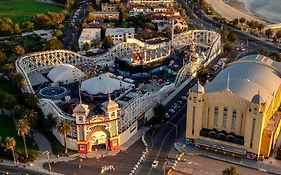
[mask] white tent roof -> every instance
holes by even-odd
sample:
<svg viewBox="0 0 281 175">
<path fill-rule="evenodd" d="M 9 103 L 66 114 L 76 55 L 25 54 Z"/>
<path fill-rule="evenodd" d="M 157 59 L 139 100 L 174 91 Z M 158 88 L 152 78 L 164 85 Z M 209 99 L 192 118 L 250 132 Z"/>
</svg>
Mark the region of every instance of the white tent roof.
<svg viewBox="0 0 281 175">
<path fill-rule="evenodd" d="M 81 85 L 81 90 L 93 95 L 100 94 L 100 93 L 105 94 L 111 93 L 117 90 L 120 90 L 122 85 L 122 88 L 128 89 L 126 88 L 133 87 L 134 85 L 117 79 L 113 78 L 106 74 L 101 74 L 103 75 L 96 76 L 82 82 Z M 121 84 L 121 86 L 119 85 Z"/>
<path fill-rule="evenodd" d="M 55 83 L 62 82 L 73 82 L 75 78 L 76 79 L 80 79 L 85 76 L 83 72 L 77 68 L 72 65 L 68 64 L 62 64 L 58 65 L 49 72 L 47 76 L 51 81 Z"/>
</svg>

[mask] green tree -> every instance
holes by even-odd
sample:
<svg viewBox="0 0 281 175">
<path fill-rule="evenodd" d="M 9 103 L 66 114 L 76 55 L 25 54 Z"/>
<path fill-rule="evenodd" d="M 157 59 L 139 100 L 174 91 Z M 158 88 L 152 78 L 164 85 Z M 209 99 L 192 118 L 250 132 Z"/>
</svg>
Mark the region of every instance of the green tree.
<svg viewBox="0 0 281 175">
<path fill-rule="evenodd" d="M 19 104 L 15 105 L 12 111 L 13 115 L 17 118 L 19 119 L 23 117 L 26 113 L 26 109 L 25 106 L 21 105 L 22 104 Z"/>
<path fill-rule="evenodd" d="M 245 23 L 246 21 L 247 20 L 243 17 L 242 16 L 239 20 L 240 23 Z"/>
<path fill-rule="evenodd" d="M 13 64 L 9 63 L 4 65 L 4 71 L 6 75 L 7 73 L 7 75 L 11 73 L 12 72 L 14 68 Z"/>
<path fill-rule="evenodd" d="M 10 110 L 14 109 L 13 108 L 16 104 L 16 98 L 14 96 L 10 95 L 6 95 L 6 96 L 3 101 L 3 105 L 5 109 Z"/>
<path fill-rule="evenodd" d="M 29 126 L 30 124 L 24 119 L 22 119 L 18 121 L 17 127 L 17 131 L 18 135 L 22 137 L 25 151 L 26 158 L 28 158 L 28 153 L 26 143 L 25 135 L 27 135 L 30 130 L 30 126 Z"/>
<path fill-rule="evenodd" d="M 58 28 L 54 34 L 57 38 L 61 38 L 63 36 L 63 32 L 60 30 Z"/>
<path fill-rule="evenodd" d="M 99 39 L 94 39 L 93 41 L 92 39 L 91 46 L 95 48 L 96 48 L 100 46 L 101 42 Z"/>
<path fill-rule="evenodd" d="M 153 110 L 154 112 L 154 116 L 157 121 L 159 121 L 163 120 L 165 116 L 166 110 L 165 106 L 161 104 L 157 104 L 154 108 Z"/>
<path fill-rule="evenodd" d="M 24 77 L 21 73 L 15 73 L 14 75 L 13 73 L 12 82 L 14 84 L 17 89 L 21 89 L 25 84 L 26 86 L 26 82 L 27 83 L 25 78 Z"/>
<path fill-rule="evenodd" d="M 37 107 L 38 99 L 36 95 L 31 93 L 25 93 L 24 96 L 24 102 L 25 106 L 30 107 L 28 108 L 35 109 Z"/>
<path fill-rule="evenodd" d="M 34 28 L 34 23 L 29 21 L 25 24 L 25 26 L 24 30 L 27 31 L 32 31 Z"/>
<path fill-rule="evenodd" d="M 45 124 L 48 128 L 50 131 L 57 126 L 57 122 L 58 123 L 56 118 L 50 113 L 46 115 L 45 118 Z"/>
<path fill-rule="evenodd" d="M 15 52 L 17 56 L 21 56 L 25 54 L 25 50 L 22 46 L 18 45 L 16 47 L 15 45 L 14 52 Z"/>
<path fill-rule="evenodd" d="M 16 142 L 14 138 L 12 137 L 6 137 L 6 148 L 11 150 L 12 152 L 14 163 L 15 164 L 16 164 L 15 151 Z"/>
<path fill-rule="evenodd" d="M 268 50 L 266 48 L 262 48 L 258 50 L 258 54 L 260 54 L 266 56 L 268 55 Z"/>
<path fill-rule="evenodd" d="M 1 111 L 2 113 L 0 114 L 4 115 L 4 101 L 6 97 L 6 93 L 4 91 L 0 90 L 0 100 L 1 98 L 0 103 Z"/>
<path fill-rule="evenodd" d="M 278 30 L 275 35 L 278 41 L 279 42 L 280 42 L 281 36 L 281 30 Z"/>
<path fill-rule="evenodd" d="M 258 26 L 257 26 L 259 31 L 262 31 L 260 30 L 264 29 L 264 27 L 265 27 L 263 23 L 259 23 Z"/>
<path fill-rule="evenodd" d="M 111 48 L 113 45 L 113 40 L 111 36 L 107 36 L 107 38 L 106 36 L 102 44 L 102 48 L 107 49 Z"/>
<path fill-rule="evenodd" d="M 273 34 L 273 30 L 269 28 L 270 29 L 266 29 L 265 32 L 266 37 L 267 35 L 268 41 L 270 38 L 270 36 L 271 38 Z"/>
<path fill-rule="evenodd" d="M 5 53 L 6 52 L 4 52 L 0 50 L 0 66 L 4 65 L 7 58 L 7 57 Z"/>
<path fill-rule="evenodd" d="M 156 26 L 152 23 L 149 22 L 145 24 L 145 29 L 154 30 L 156 29 Z"/>
<path fill-rule="evenodd" d="M 14 33 L 18 34 L 22 32 L 21 31 L 20 27 L 18 23 L 17 23 L 15 24 L 14 25 L 14 30 L 13 28 L 14 32 Z"/>
<path fill-rule="evenodd" d="M 231 21 L 234 26 L 236 26 L 239 22 L 239 21 L 236 17 L 235 19 Z"/>
<path fill-rule="evenodd" d="M 50 40 L 46 42 L 45 47 L 46 50 L 52 50 L 63 49 L 63 44 L 59 41 L 57 37 L 53 36 Z"/>
<path fill-rule="evenodd" d="M 227 36 L 228 41 L 232 42 L 232 43 L 237 39 L 237 35 L 233 32 L 230 32 Z"/>
<path fill-rule="evenodd" d="M 230 168 L 225 169 L 222 173 L 222 175 L 241 175 L 235 167 L 231 166 Z"/>
<path fill-rule="evenodd" d="M 233 52 L 234 47 L 232 43 L 228 42 L 227 41 L 224 45 L 224 50 L 228 55 L 232 50 Z"/>
<path fill-rule="evenodd" d="M 66 120 L 62 120 L 58 123 L 57 128 L 58 132 L 63 135 L 64 139 L 64 144 L 65 150 L 64 152 L 66 156 L 68 153 L 66 139 L 68 131 L 69 133 L 72 129 L 72 126 L 70 122 Z"/>
<path fill-rule="evenodd" d="M 36 111 L 32 110 L 27 110 L 25 115 L 23 116 L 23 120 L 24 119 L 29 123 L 31 127 L 35 127 L 37 125 L 38 117 L 38 113 Z"/>
<path fill-rule="evenodd" d="M 87 42 L 86 41 L 83 45 L 83 50 L 88 51 L 90 48 L 90 44 Z"/>
</svg>

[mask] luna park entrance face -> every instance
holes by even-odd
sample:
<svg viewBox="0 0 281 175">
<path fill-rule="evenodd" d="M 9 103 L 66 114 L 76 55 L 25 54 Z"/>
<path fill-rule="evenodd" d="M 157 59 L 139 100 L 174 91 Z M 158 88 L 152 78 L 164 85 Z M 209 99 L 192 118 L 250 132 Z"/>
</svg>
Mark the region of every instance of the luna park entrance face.
<svg viewBox="0 0 281 175">
<path fill-rule="evenodd" d="M 107 149 L 108 142 L 108 138 L 107 134 L 103 131 L 97 131 L 93 133 L 92 134 L 90 139 L 91 147 L 91 151 L 95 151 L 103 149 L 103 150 Z"/>
</svg>

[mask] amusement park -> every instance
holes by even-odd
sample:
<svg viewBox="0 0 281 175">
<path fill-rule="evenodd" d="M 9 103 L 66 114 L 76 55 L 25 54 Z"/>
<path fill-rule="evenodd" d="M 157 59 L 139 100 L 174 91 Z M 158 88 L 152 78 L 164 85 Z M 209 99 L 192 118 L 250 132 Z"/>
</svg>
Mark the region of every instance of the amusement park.
<svg viewBox="0 0 281 175">
<path fill-rule="evenodd" d="M 67 145 L 69 149 L 77 150 L 79 154 L 89 154 L 99 149 L 112 150 L 118 150 L 121 145 L 125 143 L 146 123 L 153 117 L 153 109 L 160 103 L 167 103 L 170 98 L 175 95 L 185 81 L 189 79 L 193 79 L 200 68 L 209 64 L 221 51 L 220 35 L 215 32 L 207 30 L 191 30 L 189 31 L 173 35 L 170 40 L 152 44 L 148 44 L 133 38 L 128 38 L 127 40 L 116 45 L 107 52 L 101 55 L 90 57 L 83 56 L 71 51 L 65 50 L 57 50 L 33 53 L 22 57 L 16 61 L 16 65 L 17 71 L 23 74 L 26 78 L 28 83 L 24 88 L 25 91 L 35 94 L 39 97 L 40 106 L 45 115 L 51 114 L 59 120 L 66 120 L 70 121 L 75 129 L 70 133 L 67 134 Z M 63 137 L 53 128 L 53 133 L 62 144 Z"/>
</svg>

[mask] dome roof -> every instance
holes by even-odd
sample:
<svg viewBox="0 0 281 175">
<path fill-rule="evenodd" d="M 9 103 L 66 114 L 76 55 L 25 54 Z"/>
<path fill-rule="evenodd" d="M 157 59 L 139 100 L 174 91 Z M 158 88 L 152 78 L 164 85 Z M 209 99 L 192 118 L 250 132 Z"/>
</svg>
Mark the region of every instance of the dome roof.
<svg viewBox="0 0 281 175">
<path fill-rule="evenodd" d="M 56 83 L 61 82 L 65 83 L 69 82 L 73 82 L 76 79 L 80 79 L 85 76 L 83 72 L 77 68 L 72 65 L 68 64 L 61 64 L 59 65 L 58 65 L 49 72 L 47 76 L 52 82 Z"/>
<path fill-rule="evenodd" d="M 117 90 L 121 90 L 119 89 L 124 88 L 126 89 L 130 87 L 133 87 L 134 85 L 117 79 L 113 78 L 106 74 L 102 74 L 102 75 L 90 78 L 91 79 L 86 80 L 81 83 L 81 90 L 93 95 L 101 94 L 105 94 L 112 93 Z"/>
<path fill-rule="evenodd" d="M 73 113 L 87 113 L 89 111 L 88 106 L 89 105 L 84 104 L 80 104 L 73 109 Z"/>
<path fill-rule="evenodd" d="M 103 103 L 103 107 L 104 105 L 105 109 L 108 109 L 119 108 L 119 107 L 118 103 L 114 102 L 113 100 L 109 99 L 109 101 Z"/>
</svg>

